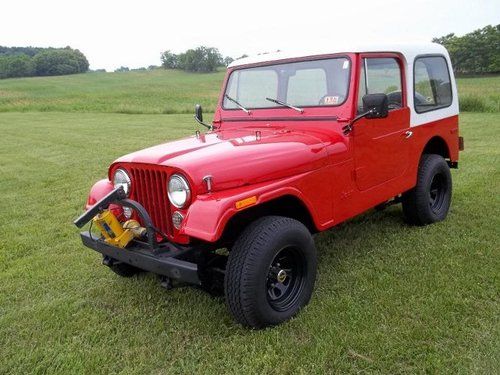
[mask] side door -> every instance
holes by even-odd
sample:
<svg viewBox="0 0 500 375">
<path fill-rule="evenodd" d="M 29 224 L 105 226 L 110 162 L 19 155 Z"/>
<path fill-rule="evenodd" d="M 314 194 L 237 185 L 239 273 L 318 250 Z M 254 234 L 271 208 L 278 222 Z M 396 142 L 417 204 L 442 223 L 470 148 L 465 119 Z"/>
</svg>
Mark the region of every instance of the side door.
<svg viewBox="0 0 500 375">
<path fill-rule="evenodd" d="M 389 112 L 388 117 L 381 119 L 363 119 L 356 123 L 353 135 L 355 170 L 355 178 L 358 189 L 364 191 L 400 177 L 408 169 L 410 147 L 409 140 L 413 134 L 410 130 L 410 111 L 406 104 L 406 95 L 404 75 L 404 63 L 397 54 L 366 54 L 360 56 L 359 83 L 358 87 L 357 112 L 363 113 L 362 97 L 367 94 L 384 93 L 388 95 L 389 103 Z"/>
</svg>

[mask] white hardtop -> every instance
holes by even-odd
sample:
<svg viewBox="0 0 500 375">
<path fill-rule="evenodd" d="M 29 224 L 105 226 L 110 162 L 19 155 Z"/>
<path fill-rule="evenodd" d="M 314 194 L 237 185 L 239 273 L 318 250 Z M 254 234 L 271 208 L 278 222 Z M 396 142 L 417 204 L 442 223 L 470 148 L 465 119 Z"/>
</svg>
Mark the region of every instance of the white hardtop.
<svg viewBox="0 0 500 375">
<path fill-rule="evenodd" d="M 392 52 L 402 54 L 408 62 L 412 62 L 416 56 L 427 54 L 440 54 L 448 57 L 448 52 L 442 45 L 434 43 L 393 43 L 389 44 L 345 45 L 334 45 L 330 47 L 319 50 L 303 50 L 299 52 L 286 52 L 282 51 L 269 53 L 265 53 L 236 60 L 229 65 L 229 68 L 245 65 L 276 62 L 284 60 L 334 54 L 351 53 L 386 52 Z"/>
<path fill-rule="evenodd" d="M 448 52 L 442 45 L 434 43 L 389 43 L 391 44 L 343 45 L 335 44 L 330 47 L 321 50 L 317 50 L 294 52 L 278 52 L 262 54 L 255 56 L 239 59 L 230 64 L 228 68 L 234 68 L 243 67 L 247 65 L 277 63 L 286 60 L 346 53 L 357 53 L 388 52 L 397 53 L 402 55 L 406 65 L 406 91 L 407 103 L 411 111 L 410 126 L 416 126 L 425 124 L 452 116 L 458 115 L 459 111 L 458 100 L 458 95 L 450 58 Z M 452 93 L 452 104 L 447 107 L 423 113 L 416 113 L 413 102 L 413 88 L 414 76 L 413 65 L 416 57 L 422 55 L 441 55 L 446 59 L 450 76 Z"/>
</svg>

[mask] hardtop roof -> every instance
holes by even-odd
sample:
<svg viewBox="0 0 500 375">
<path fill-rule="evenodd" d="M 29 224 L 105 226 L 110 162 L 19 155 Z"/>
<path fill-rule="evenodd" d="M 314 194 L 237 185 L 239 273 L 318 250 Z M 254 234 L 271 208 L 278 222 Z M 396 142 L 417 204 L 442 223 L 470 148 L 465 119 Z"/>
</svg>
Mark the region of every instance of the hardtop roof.
<svg viewBox="0 0 500 375">
<path fill-rule="evenodd" d="M 411 63 L 416 56 L 426 54 L 439 54 L 448 57 L 448 52 L 442 45 L 435 43 L 392 43 L 390 44 L 379 44 L 341 45 L 337 44 L 327 48 L 319 50 L 306 50 L 294 52 L 279 52 L 267 53 L 248 57 L 236 60 L 227 67 L 232 68 L 247 65 L 264 63 L 279 62 L 284 60 L 333 54 L 350 53 L 379 52 L 387 52 L 400 53 L 405 57 L 406 61 Z"/>
</svg>

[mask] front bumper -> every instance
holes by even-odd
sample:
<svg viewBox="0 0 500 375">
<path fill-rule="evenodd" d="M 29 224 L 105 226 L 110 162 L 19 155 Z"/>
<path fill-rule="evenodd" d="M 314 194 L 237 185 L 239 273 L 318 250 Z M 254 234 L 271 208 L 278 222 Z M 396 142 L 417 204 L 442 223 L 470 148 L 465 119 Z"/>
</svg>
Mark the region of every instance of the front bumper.
<svg viewBox="0 0 500 375">
<path fill-rule="evenodd" d="M 133 200 L 127 199 L 122 187 L 118 187 L 109 193 L 73 222 L 77 227 L 81 228 L 97 214 L 106 209 L 113 203 L 133 208 L 141 218 L 147 231 L 147 242 L 134 240 L 125 248 L 120 248 L 109 244 L 100 238 L 93 238 L 90 232 L 80 232 L 81 238 L 84 245 L 115 261 L 125 263 L 146 271 L 152 272 L 176 280 L 200 285 L 199 271 L 197 263 L 188 262 L 185 258 L 196 259 L 196 253 L 203 250 L 203 246 L 181 246 L 165 241 L 159 243 L 155 235 L 160 232 L 154 226 L 148 213 L 141 204 Z"/>
<path fill-rule="evenodd" d="M 123 249 L 110 245 L 101 239 L 93 238 L 89 232 L 80 232 L 81 238 L 84 245 L 100 253 L 113 259 L 133 266 L 143 270 L 167 277 L 174 280 L 200 285 L 201 283 L 198 270 L 198 265 L 178 258 L 195 250 L 189 247 L 183 248 L 178 247 L 170 243 L 163 243 L 152 249 L 150 247 L 135 241 L 131 242 L 130 245 Z"/>
</svg>

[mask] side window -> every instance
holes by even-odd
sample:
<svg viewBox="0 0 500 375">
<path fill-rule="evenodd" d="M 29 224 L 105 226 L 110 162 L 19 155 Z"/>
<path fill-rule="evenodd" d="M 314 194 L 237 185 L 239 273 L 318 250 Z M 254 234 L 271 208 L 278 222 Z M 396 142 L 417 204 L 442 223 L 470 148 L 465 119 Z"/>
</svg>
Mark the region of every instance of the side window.
<svg viewBox="0 0 500 375">
<path fill-rule="evenodd" d="M 365 58 L 362 62 L 362 67 L 360 75 L 358 101 L 358 113 L 362 113 L 363 109 L 362 97 L 367 94 L 382 93 L 387 94 L 389 101 L 389 109 L 397 109 L 402 107 L 402 94 L 401 71 L 399 64 L 395 58 Z"/>
<path fill-rule="evenodd" d="M 432 56 L 416 58 L 414 66 L 414 102 L 415 110 L 420 113 L 449 106 L 452 101 L 452 96 L 450 78 L 447 64 L 445 58 L 441 56 Z"/>
</svg>

